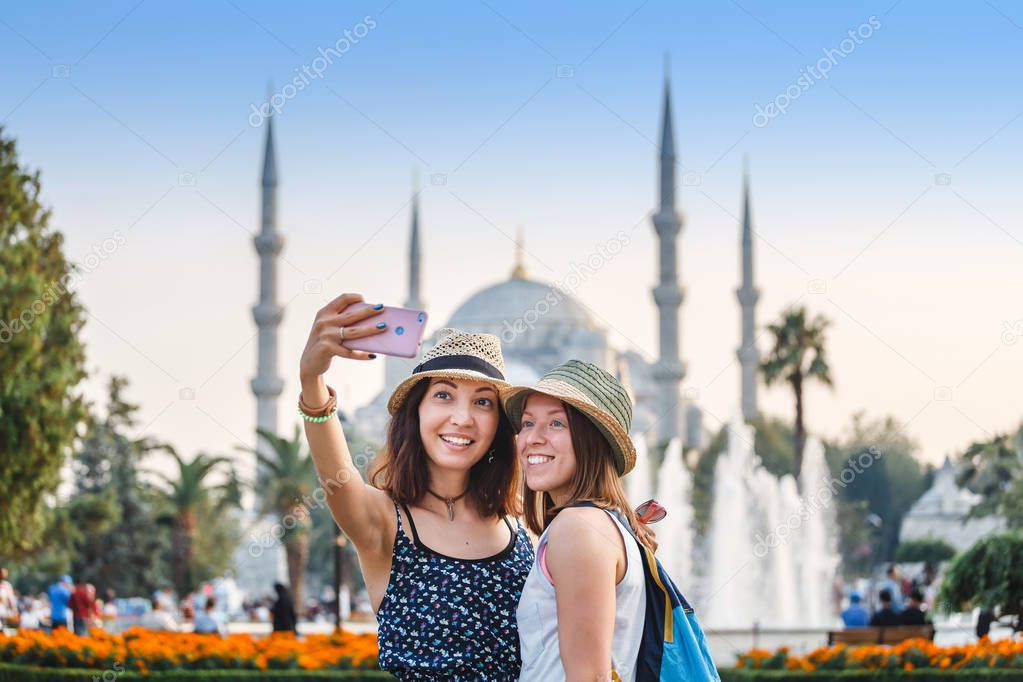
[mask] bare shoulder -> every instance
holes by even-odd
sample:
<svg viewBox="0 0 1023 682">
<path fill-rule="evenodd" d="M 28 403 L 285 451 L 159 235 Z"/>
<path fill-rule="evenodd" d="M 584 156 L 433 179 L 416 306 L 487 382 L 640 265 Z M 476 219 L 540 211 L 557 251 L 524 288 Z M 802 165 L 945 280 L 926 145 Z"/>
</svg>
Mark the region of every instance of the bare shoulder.
<svg viewBox="0 0 1023 682">
<path fill-rule="evenodd" d="M 619 543 L 619 534 L 613 521 L 605 511 L 594 507 L 573 507 L 561 511 L 552 522 L 548 534 L 548 541 L 552 548 L 558 546 L 580 549 L 603 545 L 607 542 Z"/>
<path fill-rule="evenodd" d="M 608 514 L 600 509 L 583 507 L 566 509 L 560 512 L 551 524 L 548 534 L 548 565 L 555 584 L 568 577 L 581 584 L 588 576 L 599 583 L 605 580 L 613 580 L 622 550 L 619 534 Z"/>
</svg>

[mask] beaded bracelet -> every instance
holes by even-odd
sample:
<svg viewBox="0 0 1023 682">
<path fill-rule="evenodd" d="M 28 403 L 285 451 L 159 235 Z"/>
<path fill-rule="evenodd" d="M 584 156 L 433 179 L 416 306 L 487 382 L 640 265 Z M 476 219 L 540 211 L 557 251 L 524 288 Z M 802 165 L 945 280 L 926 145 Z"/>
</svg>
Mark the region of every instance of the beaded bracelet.
<svg viewBox="0 0 1023 682">
<path fill-rule="evenodd" d="M 337 414 L 336 407 L 332 412 L 326 415 L 322 416 L 315 417 L 307 415 L 303 410 L 299 409 L 298 412 L 301 417 L 305 420 L 309 422 L 318 423 L 322 423 L 327 421 L 332 418 Z"/>
</svg>

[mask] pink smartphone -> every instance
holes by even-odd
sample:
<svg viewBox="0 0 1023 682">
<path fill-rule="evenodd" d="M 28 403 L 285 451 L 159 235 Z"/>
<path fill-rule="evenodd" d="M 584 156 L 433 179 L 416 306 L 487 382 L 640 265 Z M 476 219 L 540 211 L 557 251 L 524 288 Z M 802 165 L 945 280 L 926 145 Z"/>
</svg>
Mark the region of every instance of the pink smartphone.
<svg viewBox="0 0 1023 682">
<path fill-rule="evenodd" d="M 381 333 L 356 339 L 346 340 L 342 344 L 351 349 L 400 357 L 413 358 L 417 356 L 423 339 L 428 316 L 426 311 L 395 307 L 385 307 L 382 312 L 359 322 L 355 326 L 371 324 L 387 323 L 387 329 Z M 358 303 L 348 307 L 353 310 L 372 307 L 370 303 Z"/>
</svg>

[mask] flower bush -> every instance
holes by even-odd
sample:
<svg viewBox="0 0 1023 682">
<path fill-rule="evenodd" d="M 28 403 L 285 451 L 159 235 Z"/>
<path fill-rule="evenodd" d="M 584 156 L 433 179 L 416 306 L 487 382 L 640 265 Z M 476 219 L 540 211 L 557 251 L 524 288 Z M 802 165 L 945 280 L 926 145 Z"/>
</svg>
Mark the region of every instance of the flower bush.
<svg viewBox="0 0 1023 682">
<path fill-rule="evenodd" d="M 802 656 L 791 655 L 787 647 L 783 647 L 774 652 L 762 649 L 754 649 L 739 655 L 736 668 L 753 670 L 780 670 L 808 672 L 824 670 L 902 670 L 909 671 L 927 669 L 942 670 L 981 669 L 1023 669 L 1023 639 L 1009 639 L 993 641 L 986 637 L 973 644 L 957 646 L 938 646 L 926 639 L 910 639 L 895 645 L 838 645 L 818 648 Z"/>
<path fill-rule="evenodd" d="M 343 631 L 328 635 L 309 635 L 298 638 L 290 633 L 277 633 L 260 639 L 246 635 L 232 635 L 222 638 L 216 635 L 160 632 L 135 627 L 116 635 L 93 629 L 91 637 L 79 637 L 64 628 L 48 633 L 32 630 L 19 630 L 12 636 L 0 636 L 0 662 L 56 667 L 111 669 L 118 665 L 127 670 L 142 672 L 173 670 L 215 670 L 230 669 L 379 670 L 377 638 L 374 634 L 355 634 Z"/>
</svg>

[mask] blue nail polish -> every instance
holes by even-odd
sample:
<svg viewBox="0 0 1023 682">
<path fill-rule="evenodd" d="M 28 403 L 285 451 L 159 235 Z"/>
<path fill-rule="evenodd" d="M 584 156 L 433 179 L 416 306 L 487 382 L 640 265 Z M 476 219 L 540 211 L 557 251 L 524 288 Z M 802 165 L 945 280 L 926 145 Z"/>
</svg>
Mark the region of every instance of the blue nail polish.
<svg viewBox="0 0 1023 682">
<path fill-rule="evenodd" d="M 375 359 L 377 356 L 376 354 L 372 354 L 372 353 L 367 356 L 371 359 Z"/>
<path fill-rule="evenodd" d="M 373 306 L 373 310 L 379 310 L 383 309 L 384 305 L 382 304 L 378 304 Z"/>
<path fill-rule="evenodd" d="M 383 322 L 376 324 L 377 329 L 382 329 L 386 328 L 387 324 Z"/>
</svg>

